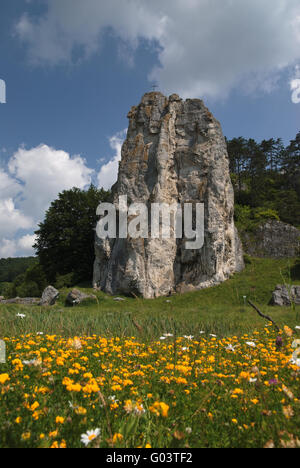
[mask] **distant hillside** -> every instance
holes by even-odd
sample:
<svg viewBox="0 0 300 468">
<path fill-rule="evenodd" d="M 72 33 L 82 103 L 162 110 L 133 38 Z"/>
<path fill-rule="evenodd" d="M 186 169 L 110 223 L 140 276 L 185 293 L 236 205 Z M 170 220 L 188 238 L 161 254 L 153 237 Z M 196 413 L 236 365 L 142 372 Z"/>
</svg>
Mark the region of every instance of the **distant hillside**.
<svg viewBox="0 0 300 468">
<path fill-rule="evenodd" d="M 27 257 L 25 258 L 16 258 L 0 259 L 0 282 L 12 282 L 19 275 L 25 272 L 31 266 L 38 263 L 38 259 L 35 257 Z"/>
</svg>

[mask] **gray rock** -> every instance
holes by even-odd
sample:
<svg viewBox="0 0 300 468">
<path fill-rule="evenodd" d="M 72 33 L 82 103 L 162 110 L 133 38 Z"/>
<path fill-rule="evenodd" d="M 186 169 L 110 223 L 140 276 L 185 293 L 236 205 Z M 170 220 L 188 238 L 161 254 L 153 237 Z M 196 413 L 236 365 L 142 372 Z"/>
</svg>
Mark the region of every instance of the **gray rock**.
<svg viewBox="0 0 300 468">
<path fill-rule="evenodd" d="M 126 140 L 123 145 L 118 180 L 112 190 L 114 203 L 118 210 L 118 196 L 127 195 L 129 205 L 135 202 L 144 203 L 150 208 L 151 203 L 181 204 L 188 203 L 205 203 L 205 240 L 202 249 L 189 250 L 185 248 L 185 239 L 156 239 L 152 238 L 102 239 L 96 237 L 95 247 L 96 255 L 93 280 L 94 286 L 110 294 L 140 295 L 146 298 L 169 295 L 175 291 L 190 291 L 219 284 L 244 267 L 242 248 L 234 224 L 234 193 L 230 178 L 227 148 L 220 124 L 199 99 L 189 99 L 184 101 L 174 94 L 169 99 L 157 91 L 143 95 L 140 105 L 132 108 L 128 115 L 130 121 Z"/>
<path fill-rule="evenodd" d="M 270 302 L 270 305 L 277 306 L 289 306 L 293 303 L 297 305 L 300 305 L 300 286 L 293 286 L 289 287 L 289 288 L 284 285 L 277 285 L 273 293 L 272 294 L 272 298 Z"/>
<path fill-rule="evenodd" d="M 300 246 L 300 230 L 292 226 L 276 220 L 268 220 L 260 225 L 253 233 L 244 233 L 242 237 L 244 250 L 248 254 L 255 257 L 288 258 L 297 256 Z"/>
<path fill-rule="evenodd" d="M 36 298 L 21 298 L 17 297 L 15 298 L 4 300 L 5 299 L 0 299 L 0 304 L 11 304 L 30 305 L 36 305 L 40 303 L 40 299 Z"/>
<path fill-rule="evenodd" d="M 51 306 L 55 304 L 59 296 L 59 291 L 57 290 L 52 286 L 48 286 L 44 291 L 41 299 L 39 305 L 44 306 Z"/>
<path fill-rule="evenodd" d="M 75 306 L 81 304 L 84 300 L 91 299 L 96 299 L 96 296 L 86 294 L 77 289 L 73 289 L 68 295 L 66 301 L 67 304 L 73 306 Z"/>
</svg>

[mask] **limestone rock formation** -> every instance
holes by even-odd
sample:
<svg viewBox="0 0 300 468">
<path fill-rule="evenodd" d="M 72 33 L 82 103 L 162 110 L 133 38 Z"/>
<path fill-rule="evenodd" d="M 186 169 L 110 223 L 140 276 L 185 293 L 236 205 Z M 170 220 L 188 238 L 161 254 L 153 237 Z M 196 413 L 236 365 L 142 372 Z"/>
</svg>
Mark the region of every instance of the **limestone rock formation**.
<svg viewBox="0 0 300 468">
<path fill-rule="evenodd" d="M 59 296 L 59 291 L 57 290 L 52 286 L 48 286 L 43 292 L 42 297 L 39 304 L 41 306 L 54 306 Z"/>
<path fill-rule="evenodd" d="M 123 145 L 118 180 L 113 189 L 113 200 L 118 209 L 119 195 L 127 195 L 129 203 L 146 203 L 149 210 L 152 203 L 181 204 L 188 203 L 204 203 L 205 233 L 204 244 L 201 249 L 189 250 L 185 248 L 187 239 L 165 238 L 131 238 L 101 239 L 96 236 L 96 258 L 94 268 L 94 287 L 99 288 L 111 294 L 134 294 L 149 298 L 167 295 L 175 291 L 182 292 L 213 286 L 229 278 L 234 272 L 243 268 L 243 253 L 234 224 L 234 194 L 229 172 L 229 164 L 225 140 L 219 123 L 199 99 L 181 100 L 178 95 L 173 95 L 168 98 L 158 92 L 152 92 L 144 95 L 140 104 L 129 112 L 129 127 L 126 140 Z"/>
<path fill-rule="evenodd" d="M 292 302 L 293 303 L 297 305 L 300 305 L 300 286 L 292 286 L 288 288 L 284 285 L 277 285 L 273 293 L 272 294 L 272 298 L 270 302 L 270 305 L 277 306 L 291 306 Z"/>
<path fill-rule="evenodd" d="M 300 246 L 300 230 L 295 227 L 276 220 L 268 220 L 257 227 L 253 233 L 245 232 L 242 236 L 243 244 L 245 252 L 251 256 L 262 257 L 282 258 L 289 257 L 293 257 L 297 256 Z"/>
</svg>

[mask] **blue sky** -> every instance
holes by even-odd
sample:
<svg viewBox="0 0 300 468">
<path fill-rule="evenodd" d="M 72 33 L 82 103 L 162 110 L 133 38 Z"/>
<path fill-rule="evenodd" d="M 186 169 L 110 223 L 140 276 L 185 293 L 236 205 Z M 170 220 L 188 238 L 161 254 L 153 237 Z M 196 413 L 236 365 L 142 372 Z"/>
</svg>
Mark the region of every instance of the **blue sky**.
<svg viewBox="0 0 300 468">
<path fill-rule="evenodd" d="M 238 136 L 251 137 L 260 140 L 280 136 L 287 145 L 300 129 L 300 104 L 297 90 L 300 85 L 300 0 L 112 0 L 2 0 L 0 6 L 0 78 L 6 82 L 6 104 L 0 104 L 0 257 L 32 254 L 33 233 L 50 203 L 60 191 L 76 185 L 84 189 L 91 181 L 107 187 L 115 181 L 122 142 L 127 124 L 127 113 L 156 82 L 165 95 L 175 92 L 186 98 L 200 97 L 221 122 L 224 133 L 228 138 Z"/>
</svg>

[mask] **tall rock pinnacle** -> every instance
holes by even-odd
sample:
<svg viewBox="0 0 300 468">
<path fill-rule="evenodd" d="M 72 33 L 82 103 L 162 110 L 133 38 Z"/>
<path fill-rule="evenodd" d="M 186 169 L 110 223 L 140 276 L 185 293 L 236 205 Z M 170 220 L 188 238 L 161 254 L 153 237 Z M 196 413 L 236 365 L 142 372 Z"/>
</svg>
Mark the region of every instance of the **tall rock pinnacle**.
<svg viewBox="0 0 300 468">
<path fill-rule="evenodd" d="M 241 245 L 234 224 L 234 194 L 230 178 L 228 157 L 225 140 L 219 123 L 199 99 L 188 99 L 184 101 L 174 94 L 168 98 L 158 92 L 151 92 L 144 95 L 139 105 L 131 109 L 128 115 L 129 123 L 127 138 L 123 145 L 118 180 L 113 189 L 113 200 L 118 210 L 118 197 L 126 195 L 129 203 L 145 203 L 151 212 L 151 204 L 156 203 L 174 204 L 201 203 L 204 207 L 204 244 L 202 248 L 190 250 L 185 248 L 186 239 L 173 237 L 167 238 L 132 238 L 100 239 L 97 235 L 95 244 L 96 256 L 94 268 L 94 286 L 112 294 L 134 294 L 149 298 L 165 295 L 175 291 L 182 292 L 213 286 L 227 279 L 235 272 L 243 268 L 243 258 Z"/>
</svg>

